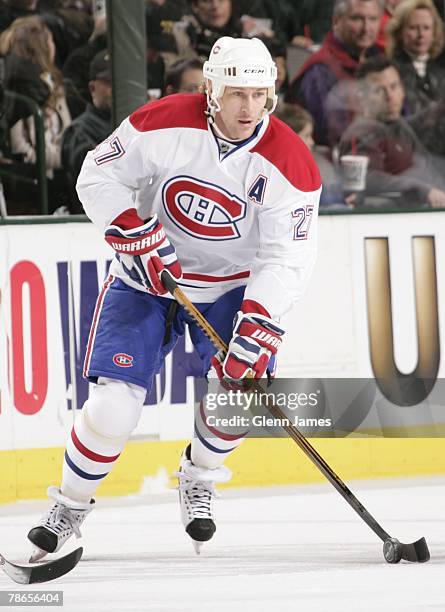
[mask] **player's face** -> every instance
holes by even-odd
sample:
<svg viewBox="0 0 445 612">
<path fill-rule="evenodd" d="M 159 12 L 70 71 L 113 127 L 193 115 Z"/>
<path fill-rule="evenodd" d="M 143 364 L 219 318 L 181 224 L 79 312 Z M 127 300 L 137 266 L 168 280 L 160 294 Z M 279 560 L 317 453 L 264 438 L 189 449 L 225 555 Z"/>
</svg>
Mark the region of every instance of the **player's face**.
<svg viewBox="0 0 445 612">
<path fill-rule="evenodd" d="M 221 108 L 220 112 L 216 113 L 215 121 L 217 126 L 225 136 L 233 140 L 244 139 L 250 137 L 254 131 L 256 126 L 261 118 L 267 99 L 267 88 L 245 88 L 225 87 L 223 96 L 219 100 Z"/>
</svg>

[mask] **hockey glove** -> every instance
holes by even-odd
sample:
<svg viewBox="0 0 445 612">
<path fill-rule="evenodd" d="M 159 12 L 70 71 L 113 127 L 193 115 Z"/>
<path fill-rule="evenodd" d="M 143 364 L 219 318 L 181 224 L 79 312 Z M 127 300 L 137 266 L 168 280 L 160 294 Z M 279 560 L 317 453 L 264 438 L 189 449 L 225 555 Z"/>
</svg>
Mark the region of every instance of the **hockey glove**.
<svg viewBox="0 0 445 612">
<path fill-rule="evenodd" d="M 216 354 L 212 359 L 211 364 L 215 369 L 218 376 L 221 380 L 225 378 L 237 380 L 242 379 L 251 374 L 256 379 L 262 378 L 268 368 L 274 369 L 275 357 L 277 350 L 281 344 L 284 331 L 276 322 L 266 315 L 257 313 L 246 313 L 239 311 L 235 316 L 233 333 L 225 359 L 221 352 Z"/>
<path fill-rule="evenodd" d="M 132 210 L 129 215 L 127 211 L 116 219 L 105 231 L 105 239 L 113 248 L 117 252 L 117 256 L 125 271 L 132 280 L 142 285 L 153 295 L 162 295 L 168 292 L 160 281 L 160 274 L 166 268 L 176 280 L 182 278 L 182 270 L 176 255 L 175 249 L 167 237 L 163 226 L 159 221 L 156 214 L 144 222 Z M 139 222 L 139 226 L 128 228 L 129 220 Z"/>
</svg>

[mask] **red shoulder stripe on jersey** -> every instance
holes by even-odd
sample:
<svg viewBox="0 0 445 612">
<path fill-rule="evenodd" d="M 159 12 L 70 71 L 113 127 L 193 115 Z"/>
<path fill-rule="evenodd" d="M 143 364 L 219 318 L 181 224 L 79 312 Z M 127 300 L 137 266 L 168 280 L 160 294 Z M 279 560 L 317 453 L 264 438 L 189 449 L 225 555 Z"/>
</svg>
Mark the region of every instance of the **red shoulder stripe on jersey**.
<svg viewBox="0 0 445 612">
<path fill-rule="evenodd" d="M 207 130 L 207 119 L 205 112 L 207 106 L 206 97 L 202 94 L 172 94 L 154 102 L 150 102 L 135 111 L 129 118 L 130 122 L 135 129 L 141 132 L 172 128 L 191 128 Z"/>
<path fill-rule="evenodd" d="M 309 192 L 317 190 L 321 184 L 321 177 L 317 166 L 308 148 L 292 129 L 275 117 L 271 116 L 268 128 L 262 138 L 249 152 L 257 153 L 266 159 L 277 168 L 294 187 L 300 191 Z"/>
<path fill-rule="evenodd" d="M 269 312 L 259 303 L 254 300 L 249 300 L 247 299 L 242 301 L 241 307 L 241 311 L 245 314 L 259 314 L 271 318 Z"/>
</svg>

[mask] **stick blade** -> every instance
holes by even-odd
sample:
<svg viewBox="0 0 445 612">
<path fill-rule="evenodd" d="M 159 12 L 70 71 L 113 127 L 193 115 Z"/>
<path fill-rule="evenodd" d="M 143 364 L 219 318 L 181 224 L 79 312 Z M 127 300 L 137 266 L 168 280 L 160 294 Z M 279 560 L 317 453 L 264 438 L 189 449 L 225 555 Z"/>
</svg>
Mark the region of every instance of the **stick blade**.
<svg viewBox="0 0 445 612">
<path fill-rule="evenodd" d="M 426 541 L 423 536 L 422 538 L 413 543 L 409 544 L 402 544 L 402 559 L 412 562 L 416 562 L 421 563 L 427 562 L 430 558 L 430 553 Z"/>
<path fill-rule="evenodd" d="M 15 564 L 7 560 L 0 553 L 0 566 L 9 577 L 15 582 L 19 584 L 31 584 L 47 582 L 58 578 L 64 575 L 70 571 L 77 565 L 81 558 L 83 553 L 83 548 L 81 547 L 66 555 L 52 561 L 36 565 L 23 565 Z"/>
</svg>

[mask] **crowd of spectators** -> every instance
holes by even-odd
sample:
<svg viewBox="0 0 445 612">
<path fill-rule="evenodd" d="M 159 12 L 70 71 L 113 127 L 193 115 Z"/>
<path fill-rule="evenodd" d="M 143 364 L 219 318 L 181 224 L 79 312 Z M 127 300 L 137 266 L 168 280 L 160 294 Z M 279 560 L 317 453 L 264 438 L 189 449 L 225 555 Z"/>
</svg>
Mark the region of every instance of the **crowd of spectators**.
<svg viewBox="0 0 445 612">
<path fill-rule="evenodd" d="M 202 65 L 216 39 L 223 36 L 262 38 L 279 68 L 276 89 L 279 101 L 276 113 L 311 149 L 323 175 L 322 207 L 354 208 L 360 205 L 401 207 L 445 207 L 445 93 L 444 0 L 204 0 L 146 0 L 146 33 L 147 101 L 176 93 L 203 92 Z M 112 95 L 111 60 L 107 44 L 105 2 L 97 0 L 0 0 L 0 75 L 2 114 L 0 125 L 0 179 L 5 192 L 10 214 L 32 214 L 40 212 L 37 184 L 38 141 L 31 101 L 39 107 L 43 118 L 49 211 L 57 214 L 82 213 L 82 207 L 76 196 L 75 183 L 86 153 L 112 132 Z M 365 198 L 358 198 L 342 189 L 342 155 L 364 155 L 369 159 Z M 297 66 L 291 60 L 296 49 L 302 59 Z"/>
</svg>

